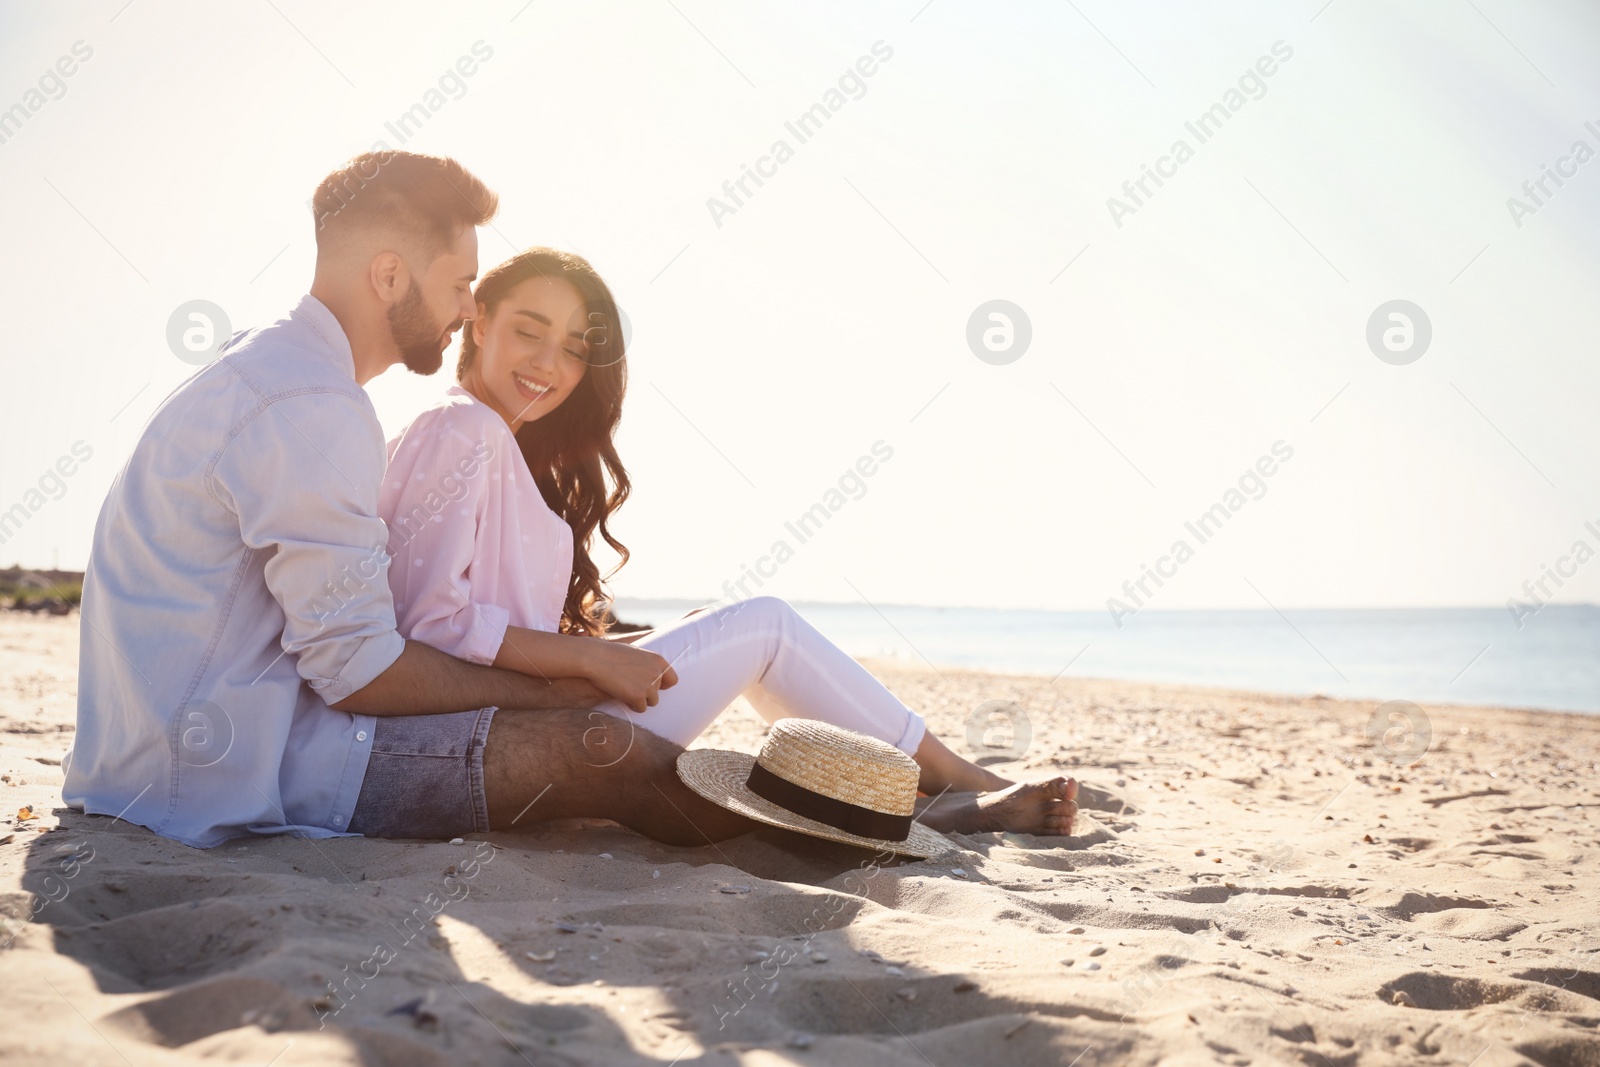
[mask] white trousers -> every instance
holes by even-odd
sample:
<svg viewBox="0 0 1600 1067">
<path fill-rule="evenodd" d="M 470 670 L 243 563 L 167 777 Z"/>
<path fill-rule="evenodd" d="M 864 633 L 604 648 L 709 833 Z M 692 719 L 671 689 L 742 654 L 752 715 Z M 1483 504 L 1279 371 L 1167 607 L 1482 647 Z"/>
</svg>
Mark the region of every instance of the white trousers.
<svg viewBox="0 0 1600 1067">
<path fill-rule="evenodd" d="M 677 672 L 678 683 L 660 691 L 658 704 L 639 714 L 614 699 L 595 705 L 598 710 L 632 721 L 635 725 L 686 747 L 738 696 L 743 695 L 768 723 L 790 716 L 824 721 L 884 740 L 909 755 L 914 755 L 927 729 L 922 717 L 905 706 L 870 673 L 821 634 L 780 597 L 760 596 L 674 621 L 633 643 L 664 657 Z"/>
</svg>

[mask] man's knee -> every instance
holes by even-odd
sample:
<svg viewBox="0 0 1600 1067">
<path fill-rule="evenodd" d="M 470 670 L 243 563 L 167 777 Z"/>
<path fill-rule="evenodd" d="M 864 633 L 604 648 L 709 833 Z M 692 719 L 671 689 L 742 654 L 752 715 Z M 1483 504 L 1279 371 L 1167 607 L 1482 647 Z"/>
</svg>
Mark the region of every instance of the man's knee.
<svg viewBox="0 0 1600 1067">
<path fill-rule="evenodd" d="M 684 750 L 681 746 L 638 725 L 634 719 L 616 716 L 593 711 L 582 736 L 583 757 L 586 764 L 599 769 L 614 768 L 631 776 L 649 778 L 662 773 L 676 774 L 676 758 Z"/>
</svg>

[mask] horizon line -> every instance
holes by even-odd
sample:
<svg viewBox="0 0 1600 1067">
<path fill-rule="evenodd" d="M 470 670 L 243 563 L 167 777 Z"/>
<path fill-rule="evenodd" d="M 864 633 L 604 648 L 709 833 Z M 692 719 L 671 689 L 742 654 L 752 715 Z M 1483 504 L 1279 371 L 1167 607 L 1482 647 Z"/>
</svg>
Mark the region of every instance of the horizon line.
<svg viewBox="0 0 1600 1067">
<path fill-rule="evenodd" d="M 1416 611 L 1507 610 L 1506 604 L 1464 604 L 1332 606 L 1236 607 L 1140 608 L 1138 614 L 1173 614 L 1203 612 L 1271 612 L 1279 610 L 1310 611 Z M 1105 611 L 1104 607 L 1082 608 L 1020 607 L 959 604 L 937 604 L 884 601 L 873 603 L 863 601 L 852 602 L 783 597 L 792 604 L 834 607 L 886 607 L 955 610 L 1053 613 L 1058 614 L 1097 614 Z M 640 604 L 663 603 L 704 606 L 716 603 L 720 598 L 618 595 L 613 601 L 629 601 Z M 1547 600 L 1540 608 L 1598 608 L 1600 604 L 1589 601 L 1564 602 Z"/>
</svg>

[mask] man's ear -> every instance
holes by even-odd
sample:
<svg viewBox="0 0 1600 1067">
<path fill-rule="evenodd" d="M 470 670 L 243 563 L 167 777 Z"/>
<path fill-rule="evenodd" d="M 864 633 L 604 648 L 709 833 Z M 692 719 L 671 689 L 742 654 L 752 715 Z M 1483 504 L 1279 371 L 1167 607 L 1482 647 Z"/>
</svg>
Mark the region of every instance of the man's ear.
<svg viewBox="0 0 1600 1067">
<path fill-rule="evenodd" d="M 372 259 L 369 269 L 369 279 L 377 296 L 383 303 L 391 305 L 398 303 L 407 291 L 411 281 L 408 267 L 400 256 L 393 252 L 380 252 Z"/>
</svg>

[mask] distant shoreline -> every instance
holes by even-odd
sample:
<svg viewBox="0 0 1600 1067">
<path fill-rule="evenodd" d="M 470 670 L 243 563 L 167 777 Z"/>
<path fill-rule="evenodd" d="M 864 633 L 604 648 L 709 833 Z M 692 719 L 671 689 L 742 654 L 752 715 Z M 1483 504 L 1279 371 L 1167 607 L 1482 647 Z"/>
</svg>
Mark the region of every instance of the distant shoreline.
<svg viewBox="0 0 1600 1067">
<path fill-rule="evenodd" d="M 1261 609 L 1162 609 L 1142 612 L 1123 629 L 1113 630 L 1102 612 L 798 601 L 790 601 L 810 622 L 856 659 L 931 665 L 935 670 L 980 672 L 994 675 L 1086 679 L 1213 688 L 1301 699 L 1390 700 L 1416 704 L 1515 709 L 1541 713 L 1600 714 L 1600 668 L 1590 651 L 1600 639 L 1600 607 L 1589 604 L 1550 604 L 1524 627 L 1514 626 L 1502 607 L 1287 609 L 1287 615 Z M 40 615 L 70 615 L 81 601 L 83 571 L 13 567 L 0 570 L 0 611 Z M 612 632 L 629 633 L 667 625 L 693 609 L 717 605 L 713 599 L 620 597 L 612 604 Z"/>
<path fill-rule="evenodd" d="M 58 615 L 66 615 L 81 602 L 83 572 L 58 570 L 35 570 L 14 566 L 0 571 L 0 607 L 5 610 Z"/>
<path fill-rule="evenodd" d="M 881 601 L 877 607 L 940 611 L 974 611 L 1004 613 L 1033 613 L 1049 615 L 1105 615 L 1104 607 L 1068 608 L 1005 607 L 958 604 L 923 604 Z M 1432 612 L 1489 610 L 1506 611 L 1504 604 L 1458 604 L 1446 605 L 1283 606 L 1285 610 L 1300 612 Z M 8 568 L 0 569 L 0 588 L 28 576 L 37 576 L 63 586 L 81 585 L 85 571 L 32 568 L 14 564 Z M 685 610 L 717 604 L 719 598 L 617 596 L 615 601 L 642 607 L 680 608 Z M 1228 608 L 1197 607 L 1141 610 L 1140 614 L 1163 615 L 1191 615 L 1199 613 L 1253 613 L 1263 609 L 1248 607 Z M 853 603 L 821 600 L 791 599 L 790 603 L 798 608 L 809 607 L 839 608 L 861 606 Z M 1549 608 L 1586 608 L 1600 610 L 1600 602 L 1553 602 L 1546 602 Z"/>
<path fill-rule="evenodd" d="M 1075 608 L 1003 607 L 954 604 L 924 604 L 889 601 L 874 601 L 875 607 L 935 611 L 963 611 L 1054 615 L 1082 615 L 1109 618 L 1103 606 Z M 1505 604 L 1421 605 L 1309 606 L 1279 605 L 1283 610 L 1297 612 L 1430 612 L 1485 611 L 1507 612 Z M 642 607 L 685 608 L 712 606 L 721 603 L 720 598 L 656 597 L 617 596 L 616 602 Z M 1191 607 L 1140 610 L 1140 615 L 1191 615 L 1203 613 L 1256 613 L 1267 609 L 1255 607 Z M 863 602 L 812 600 L 785 598 L 795 607 L 853 608 L 863 606 Z M 1546 602 L 1549 608 L 1586 608 L 1600 610 L 1600 602 Z"/>
</svg>

